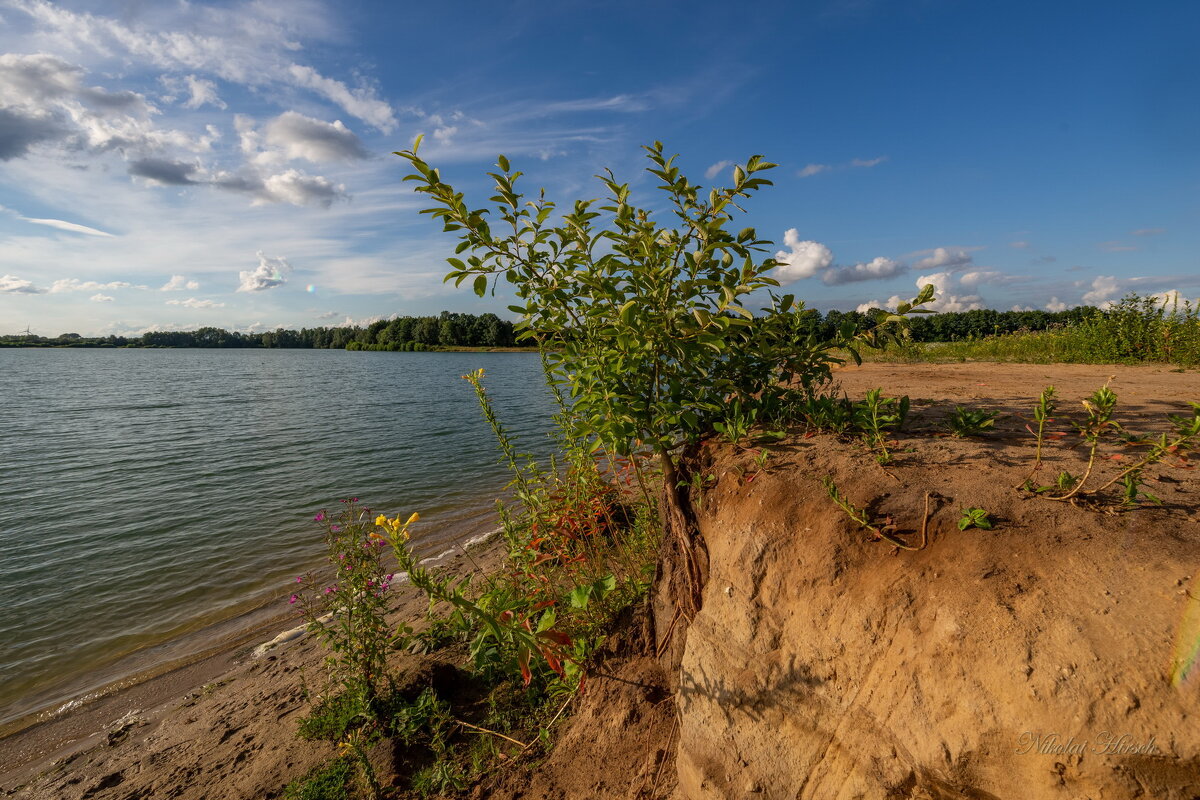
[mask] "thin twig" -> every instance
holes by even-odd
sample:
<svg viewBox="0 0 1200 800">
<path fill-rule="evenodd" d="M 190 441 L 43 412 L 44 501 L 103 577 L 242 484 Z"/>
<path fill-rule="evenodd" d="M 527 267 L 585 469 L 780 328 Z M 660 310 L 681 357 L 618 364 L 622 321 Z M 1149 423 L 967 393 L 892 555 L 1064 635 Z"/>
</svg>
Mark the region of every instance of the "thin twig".
<svg viewBox="0 0 1200 800">
<path fill-rule="evenodd" d="M 530 746 L 530 745 L 517 740 L 498 732 L 469 723 L 455 718 L 455 722 L 460 725 L 480 732 L 489 734 L 503 739 L 522 747 L 522 752 Z"/>
<path fill-rule="evenodd" d="M 664 754 L 663 758 L 659 763 L 656 771 L 654 783 L 651 790 L 650 798 L 653 799 L 657 793 L 657 788 L 661 777 L 663 764 L 666 760 L 669 754 L 669 748 L 678 727 L 679 718 L 677 714 L 673 718 L 673 724 L 667 740 L 664 746 Z"/>
<path fill-rule="evenodd" d="M 544 727 L 547 731 L 555 723 L 573 699 L 577 696 L 576 693 L 572 693 L 568 697 L 566 701 L 562 704 L 558 711 Z M 537 740 L 536 739 L 525 746 L 517 755 L 518 757 L 535 744 Z"/>
<path fill-rule="evenodd" d="M 682 609 L 677 609 L 675 614 L 662 641 L 656 649 L 656 658 L 661 658 L 671 638 L 675 625 L 682 613 Z"/>
</svg>

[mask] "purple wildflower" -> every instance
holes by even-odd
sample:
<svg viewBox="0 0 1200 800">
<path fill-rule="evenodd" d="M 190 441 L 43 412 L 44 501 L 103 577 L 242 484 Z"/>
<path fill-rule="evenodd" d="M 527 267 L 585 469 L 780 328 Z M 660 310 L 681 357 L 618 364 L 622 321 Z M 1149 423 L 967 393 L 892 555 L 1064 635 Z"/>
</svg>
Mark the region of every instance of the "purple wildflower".
<svg viewBox="0 0 1200 800">
<path fill-rule="evenodd" d="M 293 593 L 289 599 L 289 604 L 295 604 L 298 600 L 299 599 L 297 595 Z"/>
<path fill-rule="evenodd" d="M 326 515 L 323 509 L 317 513 L 314 517 L 314 521 L 318 522 L 322 522 L 326 519 Z"/>
</svg>

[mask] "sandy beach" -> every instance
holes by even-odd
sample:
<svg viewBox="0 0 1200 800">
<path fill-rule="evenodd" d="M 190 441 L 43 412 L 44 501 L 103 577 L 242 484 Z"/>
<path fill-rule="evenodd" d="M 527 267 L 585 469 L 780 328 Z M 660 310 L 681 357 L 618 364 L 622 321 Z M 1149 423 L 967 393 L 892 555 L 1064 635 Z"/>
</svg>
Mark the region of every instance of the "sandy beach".
<svg viewBox="0 0 1200 800">
<path fill-rule="evenodd" d="M 276 797 L 287 782 L 333 753 L 330 743 L 303 741 L 294 735 L 296 719 L 305 710 L 304 686 L 316 691 L 323 683 L 322 650 L 316 638 L 305 634 L 296 613 L 290 609 L 243 630 L 221 645 L 182 664 L 131 677 L 55 711 L 16 722 L 0 739 L 0 795 L 22 799 L 105 797 L 213 797 L 213 781 L 220 781 L 222 797 Z M 493 537 L 439 560 L 439 566 L 458 575 L 492 569 L 502 558 L 501 540 Z M 420 623 L 428 606 L 426 598 L 408 585 L 397 585 L 391 620 Z M 422 659 L 397 653 L 400 673 L 421 669 Z"/>
</svg>

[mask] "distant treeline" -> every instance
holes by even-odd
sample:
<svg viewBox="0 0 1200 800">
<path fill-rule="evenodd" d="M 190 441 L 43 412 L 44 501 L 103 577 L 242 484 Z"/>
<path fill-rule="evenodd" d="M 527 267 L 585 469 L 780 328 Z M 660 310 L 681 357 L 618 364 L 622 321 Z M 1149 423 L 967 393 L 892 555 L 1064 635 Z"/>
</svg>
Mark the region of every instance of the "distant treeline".
<svg viewBox="0 0 1200 800">
<path fill-rule="evenodd" d="M 0 337 L 0 346 L 72 347 L 259 348 L 347 349 L 352 350 L 424 350 L 445 347 L 517 347 L 513 323 L 490 313 L 476 315 L 442 311 L 439 316 L 403 317 L 377 321 L 366 327 L 322 327 L 297 330 L 283 329 L 259 333 L 243 333 L 210 327 L 184 332 L 149 332 L 135 337 L 115 336 L 88 338 L 72 332 L 53 338 L 13 335 Z M 913 340 L 920 342 L 948 342 L 1023 331 L 1038 331 L 1077 324 L 1103 311 L 1085 305 L 1059 312 L 977 310 L 912 316 L 911 321 Z M 857 312 L 832 310 L 824 314 L 814 308 L 803 315 L 804 326 L 830 339 L 845 320 L 851 320 L 859 330 L 871 326 L 870 316 Z"/>
<path fill-rule="evenodd" d="M 511 347 L 516 345 L 513 323 L 490 313 L 475 315 L 443 311 L 439 316 L 417 317 L 399 317 L 375 322 L 364 328 L 353 326 L 304 328 L 300 330 L 280 329 L 258 333 L 244 333 L 213 327 L 204 327 L 194 331 L 155 331 L 136 336 L 83 337 L 77 333 L 64 333 L 57 337 L 14 335 L 0 336 L 0 347 L 144 347 L 167 348 L 261 348 L 383 350 L 423 350 L 441 347 Z"/>
<path fill-rule="evenodd" d="M 1071 326 L 1102 312 L 1097 307 L 1081 306 L 1057 312 L 1033 310 L 1027 311 L 999 311 L 988 309 L 918 315 L 910 316 L 912 339 L 918 342 L 947 342 L 1027 331 L 1040 331 L 1063 326 Z M 873 325 L 871 318 L 857 311 L 845 312 L 833 310 L 823 315 L 816 311 L 812 312 L 812 326 L 827 338 L 832 338 L 844 320 L 852 319 L 858 330 L 865 330 Z"/>
</svg>

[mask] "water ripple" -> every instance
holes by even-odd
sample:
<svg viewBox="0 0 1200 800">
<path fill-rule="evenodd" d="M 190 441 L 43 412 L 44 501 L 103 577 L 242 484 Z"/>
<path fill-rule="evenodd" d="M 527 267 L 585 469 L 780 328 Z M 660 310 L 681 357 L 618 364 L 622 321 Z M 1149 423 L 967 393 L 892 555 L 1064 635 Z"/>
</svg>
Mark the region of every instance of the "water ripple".
<svg viewBox="0 0 1200 800">
<path fill-rule="evenodd" d="M 453 526 L 487 524 L 483 512 L 507 482 L 494 442 L 462 373 L 483 365 L 499 416 L 529 450 L 545 451 L 551 404 L 542 387 L 539 360 L 524 354 L 404 354 L 328 351 L 78 350 L 0 350 L 0 548 L 0 608 L 0 721 L 26 697 L 74 680 L 134 649 L 154 644 L 204 621 L 236 613 L 253 597 L 285 589 L 281 582 L 319 560 L 320 536 L 310 517 L 347 496 L 358 496 L 378 509 L 422 512 L 427 547 L 473 531 Z"/>
</svg>

